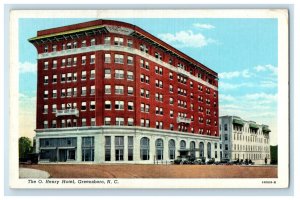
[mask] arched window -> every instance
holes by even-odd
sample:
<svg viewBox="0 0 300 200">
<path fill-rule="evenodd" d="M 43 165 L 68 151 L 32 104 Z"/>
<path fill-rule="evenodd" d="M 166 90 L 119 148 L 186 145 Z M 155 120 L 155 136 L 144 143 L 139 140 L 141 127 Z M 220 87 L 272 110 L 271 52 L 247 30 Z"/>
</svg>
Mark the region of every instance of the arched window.
<svg viewBox="0 0 300 200">
<path fill-rule="evenodd" d="M 204 143 L 202 142 L 201 141 L 199 145 L 200 153 L 200 158 L 204 157 Z"/>
<path fill-rule="evenodd" d="M 195 159 L 195 143 L 196 142 L 192 141 L 190 143 L 190 155 L 192 159 Z"/>
<path fill-rule="evenodd" d="M 211 159 L 211 144 L 209 141 L 207 144 L 207 155 L 208 159 Z"/>
<path fill-rule="evenodd" d="M 169 139 L 169 145 L 168 143 L 169 147 L 169 159 L 175 159 L 175 142 L 172 138 L 170 141 Z"/>
<path fill-rule="evenodd" d="M 159 160 L 163 160 L 163 148 L 164 148 L 163 144 L 163 140 L 161 139 L 157 139 L 155 144 L 156 146 L 156 159 Z"/>
<path fill-rule="evenodd" d="M 149 142 L 150 144 L 149 138 L 145 137 L 143 137 L 142 139 L 141 137 L 140 144 L 140 156 L 141 160 L 149 160 Z"/>
<path fill-rule="evenodd" d="M 181 140 L 180 143 L 180 149 L 186 149 L 186 142 L 183 140 Z"/>
</svg>

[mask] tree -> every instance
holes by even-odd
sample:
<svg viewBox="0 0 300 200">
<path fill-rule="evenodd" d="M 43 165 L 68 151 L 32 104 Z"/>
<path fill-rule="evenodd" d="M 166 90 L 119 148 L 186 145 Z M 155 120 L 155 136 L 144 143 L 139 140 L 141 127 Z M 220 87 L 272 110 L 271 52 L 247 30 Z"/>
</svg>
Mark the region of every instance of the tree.
<svg viewBox="0 0 300 200">
<path fill-rule="evenodd" d="M 20 137 L 19 140 L 19 158 L 25 158 L 27 153 L 31 153 L 32 152 L 32 148 L 30 139 L 27 137 Z"/>
</svg>

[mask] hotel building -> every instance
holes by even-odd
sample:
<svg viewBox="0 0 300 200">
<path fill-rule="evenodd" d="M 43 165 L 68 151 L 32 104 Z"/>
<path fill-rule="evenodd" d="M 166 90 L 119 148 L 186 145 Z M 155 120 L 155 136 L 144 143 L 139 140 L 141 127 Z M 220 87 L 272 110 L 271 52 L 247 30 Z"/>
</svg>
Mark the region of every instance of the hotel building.
<svg viewBox="0 0 300 200">
<path fill-rule="evenodd" d="M 153 163 L 157 161 L 172 161 L 184 150 L 190 150 L 192 156 L 198 158 L 202 157 L 219 159 L 218 102 L 218 82 L 217 73 L 137 26 L 123 22 L 107 20 L 96 20 L 88 22 L 38 31 L 37 36 L 28 40 L 37 48 L 37 102 L 36 125 L 36 151 L 40 153 L 40 162 L 113 163 Z"/>
<path fill-rule="evenodd" d="M 247 159 L 252 161 L 256 164 L 265 164 L 265 158 L 267 158 L 267 163 L 270 164 L 270 140 L 269 136 L 271 131 L 267 125 L 260 125 L 253 121 L 248 121 L 244 120 L 239 117 L 235 116 L 222 116 L 219 118 L 220 134 L 220 143 L 221 153 L 222 158 L 227 158 L 232 161 L 237 159 L 245 161 Z"/>
</svg>

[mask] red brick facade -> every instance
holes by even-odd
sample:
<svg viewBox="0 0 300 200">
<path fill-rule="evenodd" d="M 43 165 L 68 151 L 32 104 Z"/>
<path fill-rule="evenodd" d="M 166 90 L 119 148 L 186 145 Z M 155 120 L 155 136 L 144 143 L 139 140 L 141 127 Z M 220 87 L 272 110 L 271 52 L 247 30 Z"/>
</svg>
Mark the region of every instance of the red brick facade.
<svg viewBox="0 0 300 200">
<path fill-rule="evenodd" d="M 82 126 L 103 126 L 105 118 L 110 118 L 110 125 L 116 125 L 116 118 L 124 118 L 124 125 L 121 121 L 121 125 L 146 126 L 146 120 L 150 121 L 150 128 L 159 128 L 170 130 L 172 125 L 174 131 L 181 131 L 196 134 L 219 136 L 218 127 L 218 84 L 217 73 L 136 26 L 121 22 L 105 20 L 98 20 L 90 22 L 39 31 L 37 37 L 30 39 L 37 49 L 39 56 L 38 65 L 36 129 Z M 54 103 L 57 110 L 65 110 L 69 108 L 68 104 L 79 111 L 79 115 L 58 115 L 51 109 Z M 115 101 L 124 101 L 124 109 L 116 110 Z M 184 119 L 191 119 L 191 123 L 178 122 L 179 112 Z M 124 86 L 123 94 L 115 94 L 116 86 Z M 105 94 L 105 85 L 110 86 L 111 94 Z M 111 101 L 110 109 L 105 108 L 105 101 Z M 105 61 L 105 54 L 110 54 L 110 62 Z M 105 70 L 110 70 L 110 78 L 105 77 Z M 128 101 L 133 103 L 133 110 L 129 110 Z M 123 62 L 117 62 L 120 58 L 115 55 L 123 55 Z M 124 74 L 115 74 L 116 70 L 123 70 Z M 82 64 L 82 56 L 86 56 L 86 63 Z M 133 93 L 128 94 L 128 87 L 132 87 Z M 115 38 L 123 38 L 118 40 L 120 44 L 115 44 Z M 86 110 L 83 109 L 82 102 L 86 102 Z M 91 62 L 91 55 L 95 55 L 94 62 Z M 129 124 L 128 118 L 133 119 L 133 124 Z M 82 96 L 83 90 L 86 86 L 86 94 Z M 95 109 L 90 108 L 93 101 L 95 105 Z M 48 112 L 45 112 L 44 105 L 48 106 Z M 170 98 L 173 98 L 174 103 L 170 105 Z M 94 87 L 95 93 L 91 94 L 92 86 Z M 149 105 L 149 112 L 146 112 L 146 105 Z M 183 68 L 185 72 L 179 71 L 179 67 Z M 45 62 L 48 62 L 48 66 L 45 70 Z M 144 96 L 141 96 L 141 90 L 144 90 Z M 149 91 L 149 97 L 146 97 L 146 91 Z M 127 60 L 132 56 L 133 62 Z M 48 97 L 45 96 L 45 91 L 48 91 Z M 141 111 L 143 103 L 145 111 Z M 84 80 L 84 71 L 87 75 Z M 67 95 L 70 90 L 72 95 Z M 107 37 L 111 37 L 109 43 Z M 170 112 L 174 112 L 172 118 Z M 95 124 L 91 120 L 95 118 Z M 53 61 L 57 62 L 56 67 Z M 131 71 L 134 77 L 131 78 Z M 65 80 L 61 77 L 65 75 Z M 95 43 L 91 42 L 94 38 Z M 157 114 L 156 107 L 159 109 Z M 158 80 L 158 86 L 155 85 Z"/>
</svg>

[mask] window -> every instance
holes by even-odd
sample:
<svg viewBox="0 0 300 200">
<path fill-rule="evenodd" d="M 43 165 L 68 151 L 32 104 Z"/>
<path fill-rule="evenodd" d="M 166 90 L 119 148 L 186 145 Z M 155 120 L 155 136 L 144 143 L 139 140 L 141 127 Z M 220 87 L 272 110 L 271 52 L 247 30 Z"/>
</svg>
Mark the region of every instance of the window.
<svg viewBox="0 0 300 200">
<path fill-rule="evenodd" d="M 77 48 L 77 42 L 73 42 L 73 48 Z"/>
<path fill-rule="evenodd" d="M 77 64 L 77 57 L 74 57 L 73 60 L 73 66 L 76 66 Z"/>
<path fill-rule="evenodd" d="M 170 124 L 170 130 L 174 130 L 174 125 L 172 124 Z"/>
<path fill-rule="evenodd" d="M 116 125 L 119 126 L 124 126 L 124 118 L 120 117 L 116 117 Z"/>
<path fill-rule="evenodd" d="M 95 118 L 91 118 L 91 126 L 96 126 L 96 123 Z"/>
<path fill-rule="evenodd" d="M 81 43 L 81 47 L 86 47 L 86 40 L 83 40 Z"/>
<path fill-rule="evenodd" d="M 119 37 L 115 37 L 114 40 L 114 45 L 118 45 L 119 46 L 123 45 L 124 39 Z"/>
<path fill-rule="evenodd" d="M 86 80 L 86 71 L 82 71 L 81 76 L 81 80 Z"/>
<path fill-rule="evenodd" d="M 145 112 L 147 112 L 148 113 L 150 109 L 150 107 L 147 103 L 145 107 Z"/>
<path fill-rule="evenodd" d="M 48 90 L 47 90 L 45 91 L 44 92 L 44 99 L 48 98 Z"/>
<path fill-rule="evenodd" d="M 127 80 L 133 80 L 133 72 L 129 71 L 127 71 Z"/>
<path fill-rule="evenodd" d="M 107 101 L 109 100 L 105 101 L 105 108 L 106 110 L 110 110 L 111 108 L 111 101 Z"/>
<path fill-rule="evenodd" d="M 226 142 L 228 139 L 228 134 L 226 134 L 224 135 Z"/>
<path fill-rule="evenodd" d="M 144 112 L 145 110 L 145 104 L 143 102 L 141 105 L 141 112 Z"/>
<path fill-rule="evenodd" d="M 128 126 L 133 126 L 134 124 L 134 119 L 132 118 L 128 118 Z"/>
<path fill-rule="evenodd" d="M 84 65 L 86 64 L 86 56 L 82 56 L 81 62 L 82 60 L 81 64 Z"/>
<path fill-rule="evenodd" d="M 95 70 L 91 70 L 90 74 L 90 78 L 91 80 L 95 79 Z"/>
<path fill-rule="evenodd" d="M 174 111 L 172 110 L 170 110 L 170 116 L 172 119 L 174 115 Z"/>
<path fill-rule="evenodd" d="M 47 114 L 48 112 L 48 105 L 44 105 L 43 114 Z"/>
<path fill-rule="evenodd" d="M 211 144 L 209 141 L 207 144 L 207 155 L 208 159 L 211 159 Z"/>
<path fill-rule="evenodd" d="M 115 55 L 115 63 L 123 64 L 124 62 L 124 55 L 116 54 Z"/>
<path fill-rule="evenodd" d="M 134 110 L 134 106 L 133 102 L 128 102 L 128 109 L 129 111 L 133 111 Z"/>
<path fill-rule="evenodd" d="M 71 49 L 72 47 L 72 45 L 70 41 L 68 44 L 67 42 L 67 49 Z"/>
<path fill-rule="evenodd" d="M 95 110 L 95 101 L 91 101 L 90 104 L 90 110 Z"/>
<path fill-rule="evenodd" d="M 105 69 L 105 77 L 103 78 L 108 79 L 112 78 L 111 77 L 111 70 L 109 69 Z"/>
<path fill-rule="evenodd" d="M 67 82 L 71 82 L 72 80 L 72 73 L 67 73 Z"/>
<path fill-rule="evenodd" d="M 73 81 L 76 82 L 77 80 L 77 72 L 73 73 Z"/>
<path fill-rule="evenodd" d="M 61 128 L 65 128 L 66 126 L 65 120 L 63 118 L 61 121 Z"/>
<path fill-rule="evenodd" d="M 82 161 L 94 161 L 94 137 L 82 137 Z"/>
<path fill-rule="evenodd" d="M 128 136 L 128 161 L 132 161 L 133 159 L 133 147 L 134 145 L 133 140 L 133 136 Z"/>
<path fill-rule="evenodd" d="M 186 149 L 186 142 L 183 140 L 181 140 L 180 143 L 180 149 Z"/>
<path fill-rule="evenodd" d="M 90 41 L 90 45 L 93 46 L 97 43 L 96 42 L 95 38 L 92 38 Z"/>
<path fill-rule="evenodd" d="M 67 90 L 63 89 L 61 91 L 61 98 L 64 98 L 66 95 L 66 91 Z"/>
<path fill-rule="evenodd" d="M 86 126 L 87 125 L 86 122 L 86 118 L 82 118 L 82 122 L 81 123 L 82 127 Z"/>
<path fill-rule="evenodd" d="M 62 68 L 65 67 L 66 63 L 66 59 L 62 59 L 62 63 L 61 66 Z"/>
<path fill-rule="evenodd" d="M 150 98 L 150 92 L 147 90 L 146 89 L 145 96 L 146 98 Z"/>
<path fill-rule="evenodd" d="M 140 60 L 140 67 L 144 68 L 144 60 Z"/>
<path fill-rule="evenodd" d="M 169 72 L 169 79 L 172 80 L 173 80 L 173 73 L 171 72 Z"/>
<path fill-rule="evenodd" d="M 95 62 L 95 55 L 90 55 L 90 64 L 94 64 Z"/>
<path fill-rule="evenodd" d="M 149 156 L 150 144 L 149 138 L 145 137 L 143 137 L 142 139 L 141 137 L 140 144 L 140 159 L 143 160 L 149 160 Z"/>
<path fill-rule="evenodd" d="M 140 78 L 141 82 L 145 82 L 145 77 L 142 73 L 140 76 Z"/>
<path fill-rule="evenodd" d="M 67 88 L 67 97 L 71 97 L 72 95 L 72 88 Z"/>
<path fill-rule="evenodd" d="M 81 109 L 82 111 L 86 111 L 86 102 L 82 102 L 81 105 Z"/>
<path fill-rule="evenodd" d="M 52 113 L 56 113 L 57 109 L 57 105 L 55 104 L 53 104 L 52 107 Z"/>
<path fill-rule="evenodd" d="M 44 46 L 44 53 L 47 53 L 48 51 L 48 46 Z"/>
<path fill-rule="evenodd" d="M 53 45 L 52 47 L 52 51 L 55 52 L 57 51 L 57 45 Z"/>
<path fill-rule="evenodd" d="M 43 127 L 46 128 L 48 128 L 48 121 L 44 121 L 43 123 Z"/>
<path fill-rule="evenodd" d="M 143 97 L 145 95 L 145 91 L 146 90 L 142 89 L 140 91 L 141 96 Z"/>
<path fill-rule="evenodd" d="M 48 61 L 44 62 L 44 70 L 47 70 L 49 65 Z"/>
<path fill-rule="evenodd" d="M 143 119 L 141 119 L 140 123 L 141 127 L 144 127 L 145 125 L 145 120 Z"/>
<path fill-rule="evenodd" d="M 169 90 L 172 94 L 173 92 L 173 85 L 170 85 L 169 88 Z"/>
<path fill-rule="evenodd" d="M 123 161 L 124 159 L 124 136 L 115 136 L 115 160 L 118 161 Z"/>
<path fill-rule="evenodd" d="M 171 97 L 169 101 L 172 106 L 174 103 L 174 101 L 172 97 Z"/>
<path fill-rule="evenodd" d="M 156 160 L 163 160 L 163 153 L 164 149 L 163 140 L 161 139 L 157 139 L 155 145 L 156 143 Z"/>
<path fill-rule="evenodd" d="M 90 87 L 90 93 L 91 95 L 95 95 L 95 86 L 93 85 L 91 86 Z"/>
<path fill-rule="evenodd" d="M 111 38 L 107 36 L 106 38 L 105 36 L 104 43 L 104 44 L 109 45 L 111 44 Z"/>
<path fill-rule="evenodd" d="M 86 87 L 84 85 L 81 89 L 81 96 L 86 96 Z"/>
<path fill-rule="evenodd" d="M 67 66 L 70 67 L 72 63 L 72 58 L 67 58 Z"/>
<path fill-rule="evenodd" d="M 111 63 L 111 55 L 109 54 L 105 54 L 105 63 Z"/>
<path fill-rule="evenodd" d="M 133 57 L 132 56 L 128 56 L 127 59 L 127 64 L 129 65 L 133 65 Z"/>
<path fill-rule="evenodd" d="M 105 161 L 110 161 L 111 159 L 111 136 L 105 136 Z"/>
<path fill-rule="evenodd" d="M 118 79 L 124 79 L 124 70 L 115 70 L 115 78 Z"/>
<path fill-rule="evenodd" d="M 170 141 L 169 139 L 169 159 L 171 160 L 175 159 L 175 140 L 171 139 Z"/>
<path fill-rule="evenodd" d="M 150 127 L 150 121 L 151 120 L 147 119 L 145 121 L 145 127 Z"/>
<path fill-rule="evenodd" d="M 115 94 L 124 94 L 124 86 L 116 85 L 115 88 Z"/>
<path fill-rule="evenodd" d="M 49 77 L 48 76 L 44 76 L 44 84 L 48 84 L 49 80 Z"/>
<path fill-rule="evenodd" d="M 53 75 L 52 77 L 52 81 L 53 85 L 55 83 L 57 83 L 57 75 Z"/>
<path fill-rule="evenodd" d="M 58 68 L 57 67 L 57 60 L 53 60 L 52 67 L 54 69 Z"/>
<path fill-rule="evenodd" d="M 115 101 L 115 109 L 118 110 L 124 110 L 124 101 Z"/>
<path fill-rule="evenodd" d="M 77 88 L 73 88 L 73 96 L 76 97 L 77 95 Z"/>
<path fill-rule="evenodd" d="M 204 143 L 202 142 L 201 141 L 199 145 L 200 153 L 200 158 L 203 158 L 204 156 Z"/>
<path fill-rule="evenodd" d="M 128 86 L 127 91 L 128 91 L 128 95 L 133 95 L 133 88 L 134 87 Z"/>
<path fill-rule="evenodd" d="M 132 47 L 133 45 L 133 41 L 128 39 L 127 41 L 127 45 L 128 47 Z"/>
<path fill-rule="evenodd" d="M 109 117 L 105 117 L 104 120 L 104 125 L 111 125 L 111 118 Z"/>
</svg>

